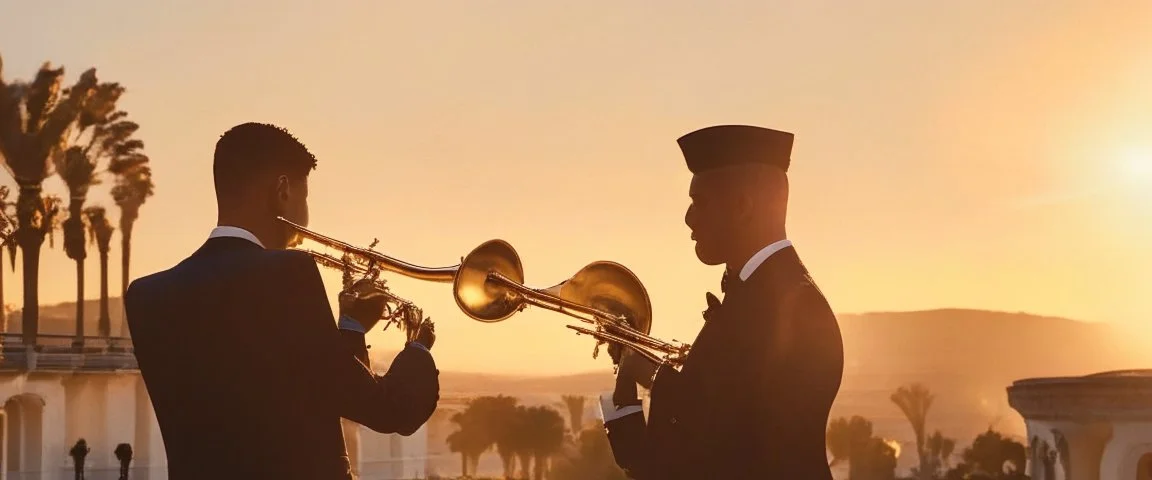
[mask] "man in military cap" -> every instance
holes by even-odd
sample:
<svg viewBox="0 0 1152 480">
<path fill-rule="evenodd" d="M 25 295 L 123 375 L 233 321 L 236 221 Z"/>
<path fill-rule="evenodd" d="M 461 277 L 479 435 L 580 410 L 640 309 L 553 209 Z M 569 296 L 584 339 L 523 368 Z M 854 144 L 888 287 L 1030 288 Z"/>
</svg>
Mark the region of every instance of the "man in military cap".
<svg viewBox="0 0 1152 480">
<path fill-rule="evenodd" d="M 753 126 L 712 126 L 685 135 L 677 140 L 693 177 L 689 191 L 691 201 L 684 220 L 692 232 L 697 258 L 706 265 L 725 265 L 722 303 L 710 294 L 703 327 L 681 369 L 655 365 L 625 347 L 620 354 L 616 388 L 612 395 L 600 398 L 605 424 L 617 463 L 635 479 L 832 479 L 824 447 L 828 413 L 839 389 L 843 367 L 843 347 L 838 323 L 830 306 L 800 260 L 785 231 L 792 134 Z M 637 383 L 651 389 L 648 419 L 644 416 L 637 393 Z"/>
</svg>

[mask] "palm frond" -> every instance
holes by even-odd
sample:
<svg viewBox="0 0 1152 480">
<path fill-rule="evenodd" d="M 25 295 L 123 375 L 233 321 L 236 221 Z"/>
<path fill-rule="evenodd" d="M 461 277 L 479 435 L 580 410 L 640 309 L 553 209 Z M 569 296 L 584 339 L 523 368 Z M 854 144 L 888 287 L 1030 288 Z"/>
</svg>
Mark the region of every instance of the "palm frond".
<svg viewBox="0 0 1152 480">
<path fill-rule="evenodd" d="M 131 155 L 113 157 L 108 166 L 108 172 L 120 176 L 130 176 L 135 175 L 140 168 L 149 162 L 149 158 L 142 154 L 133 154 Z"/>
<path fill-rule="evenodd" d="M 23 82 L 0 86 L 0 156 L 3 160 L 5 168 L 11 173 L 10 163 L 19 156 L 24 137 L 25 113 L 21 103 L 28 86 Z"/>
<path fill-rule="evenodd" d="M 43 126 L 49 116 L 49 112 L 53 110 L 57 103 L 60 93 L 61 84 L 64 71 L 63 67 L 53 69 L 50 62 L 45 62 L 38 72 L 35 79 L 30 86 L 26 96 L 27 121 L 22 130 L 29 133 L 38 132 Z"/>
<path fill-rule="evenodd" d="M 117 83 L 106 83 L 99 84 L 93 91 L 91 98 L 85 103 L 77 119 L 77 125 L 81 131 L 95 125 L 105 123 L 110 115 L 115 109 L 116 103 L 125 91 L 125 87 Z"/>
<path fill-rule="evenodd" d="M 106 237 L 110 237 L 112 227 L 106 216 L 106 211 L 103 206 L 89 206 L 82 211 L 87 221 L 90 244 L 95 244 L 102 247 L 107 245 Z"/>
<path fill-rule="evenodd" d="M 96 168 L 96 164 L 91 157 L 85 154 L 83 147 L 73 145 L 55 160 L 56 170 L 68 188 L 72 197 L 86 195 L 89 186 L 95 184 L 93 175 Z"/>
<path fill-rule="evenodd" d="M 13 167 L 17 176 L 17 182 L 38 184 L 51 173 L 51 168 L 54 162 L 48 161 L 55 155 L 61 154 L 66 147 L 67 134 L 95 89 L 97 84 L 95 69 L 89 69 L 83 73 L 64 100 L 51 110 L 41 129 L 36 134 L 36 154 L 21 156 L 21 163 Z"/>
</svg>

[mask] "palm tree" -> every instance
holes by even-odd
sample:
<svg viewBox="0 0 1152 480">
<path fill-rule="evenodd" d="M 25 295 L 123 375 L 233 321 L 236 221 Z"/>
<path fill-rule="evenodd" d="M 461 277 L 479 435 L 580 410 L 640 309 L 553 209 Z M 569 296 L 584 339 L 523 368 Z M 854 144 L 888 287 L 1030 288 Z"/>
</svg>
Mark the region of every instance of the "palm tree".
<svg viewBox="0 0 1152 480">
<path fill-rule="evenodd" d="M 958 473 L 968 473 L 970 478 L 1009 479 L 1016 480 L 1028 478 L 1024 475 L 1027 461 L 1027 450 L 1025 445 L 989 428 L 987 431 L 977 436 L 970 447 L 966 448 L 961 455 L 962 461 L 954 470 Z"/>
<path fill-rule="evenodd" d="M 134 123 L 126 121 L 121 130 L 128 133 L 114 148 L 114 155 L 109 163 L 108 172 L 116 176 L 116 182 L 110 194 L 121 211 L 119 220 L 121 235 L 122 260 L 121 281 L 121 299 L 126 292 L 130 279 L 129 271 L 132 233 L 134 224 L 138 218 L 140 208 L 155 191 L 148 157 L 139 151 L 143 148 L 143 141 L 129 138 L 139 126 Z"/>
<path fill-rule="evenodd" d="M 889 398 L 897 405 L 911 424 L 916 440 L 916 450 L 919 461 L 919 477 L 926 480 L 931 478 L 932 472 L 928 456 L 925 450 L 925 438 L 926 418 L 935 398 L 926 386 L 920 383 L 915 383 L 899 387 Z"/>
<path fill-rule="evenodd" d="M 873 435 L 873 423 L 860 416 L 854 416 L 850 419 L 843 417 L 837 418 L 831 421 L 827 429 L 826 438 L 827 447 L 832 457 L 829 466 L 834 466 L 846 461 L 851 461 L 853 454 L 859 454 L 861 449 L 865 447 Z"/>
<path fill-rule="evenodd" d="M 45 221 L 49 215 L 41 189 L 42 183 L 51 173 L 54 158 L 64 153 L 68 133 L 97 87 L 96 69 L 86 70 L 71 88 L 61 93 L 61 86 L 64 68 L 52 68 L 48 62 L 42 66 L 31 83 L 18 82 L 9 84 L 3 80 L 2 60 L 0 60 L 0 155 L 19 188 L 16 213 L 18 225 L 14 236 L 23 254 L 23 278 L 24 284 L 22 329 L 25 345 L 31 346 L 36 343 L 38 331 L 38 291 L 39 255 L 42 244 L 52 225 Z"/>
<path fill-rule="evenodd" d="M 570 429 L 574 439 L 581 433 L 583 425 L 583 418 L 585 406 L 585 397 L 574 395 L 564 395 L 562 399 L 568 411 L 570 423 Z"/>
<path fill-rule="evenodd" d="M 84 206 L 90 186 L 99 183 L 95 173 L 100 160 L 107 155 L 107 136 L 114 131 L 107 128 L 109 122 L 114 119 L 110 114 L 125 88 L 115 83 L 102 83 L 96 89 L 76 121 L 76 134 L 71 146 L 66 149 L 63 155 L 55 157 L 56 170 L 69 190 L 70 198 L 68 219 L 63 222 L 65 249 L 67 255 L 76 262 L 77 276 L 76 327 L 74 345 L 79 348 L 84 344 L 84 262 L 86 257 L 85 238 Z M 84 134 L 91 132 L 86 142 L 80 141 Z"/>
<path fill-rule="evenodd" d="M 929 457 L 931 464 L 930 468 L 934 474 L 942 471 L 946 471 L 950 466 L 950 460 L 955 448 L 955 439 L 944 437 L 941 432 L 938 430 L 926 439 L 926 445 L 925 449 Z"/>
<path fill-rule="evenodd" d="M 531 435 L 531 428 L 529 424 L 532 420 L 528 407 L 518 405 L 512 417 L 508 423 L 509 427 L 505 434 L 509 436 L 508 441 L 511 445 L 510 449 L 513 454 L 513 467 L 511 472 L 506 472 L 506 477 L 510 478 L 527 479 L 531 478 L 531 470 L 534 453 L 534 440 Z M 518 457 L 520 468 L 518 477 L 515 474 L 515 461 Z"/>
<path fill-rule="evenodd" d="M 564 420 L 560 413 L 554 409 L 544 406 L 526 407 L 524 414 L 524 420 L 525 435 L 529 439 L 534 459 L 534 480 L 543 480 L 552 456 L 560 451 L 565 437 L 565 429 Z"/>
<path fill-rule="evenodd" d="M 450 451 L 461 454 L 462 478 L 471 478 L 470 473 L 474 474 L 477 470 L 480 455 L 490 447 L 490 443 L 484 437 L 483 429 L 475 415 L 467 410 L 454 414 L 451 421 L 460 427 L 445 438 Z"/>
<path fill-rule="evenodd" d="M 616 463 L 602 422 L 597 420 L 587 428 L 580 432 L 575 443 L 576 448 L 568 454 L 557 458 L 552 467 L 549 477 L 555 480 L 584 480 L 588 479 L 609 480 L 628 480 L 627 475 Z"/>
<path fill-rule="evenodd" d="M 106 338 L 110 336 L 110 320 L 108 300 L 108 255 L 110 248 L 110 241 L 114 229 L 107 219 L 104 207 L 94 206 L 84 210 L 88 220 L 91 238 L 97 243 L 100 261 L 100 311 L 98 319 L 98 329 L 99 335 Z"/>
</svg>

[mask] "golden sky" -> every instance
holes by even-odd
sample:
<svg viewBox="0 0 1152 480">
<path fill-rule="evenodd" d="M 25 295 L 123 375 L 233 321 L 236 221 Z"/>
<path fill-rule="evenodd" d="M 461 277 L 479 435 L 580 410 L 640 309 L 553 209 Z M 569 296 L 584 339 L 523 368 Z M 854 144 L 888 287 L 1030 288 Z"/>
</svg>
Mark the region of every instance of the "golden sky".
<svg viewBox="0 0 1152 480">
<path fill-rule="evenodd" d="M 215 222 L 210 156 L 217 136 L 233 124 L 255 120 L 289 127 L 320 158 L 311 186 L 312 228 L 344 240 L 365 245 L 378 236 L 380 251 L 420 265 L 450 266 L 484 240 L 502 237 L 518 248 L 531 286 L 551 286 L 593 260 L 617 260 L 637 272 L 653 300 L 657 336 L 691 341 L 699 327 L 705 290 L 717 291 L 721 269 L 698 264 L 683 219 L 689 177 L 674 140 L 685 132 L 716 123 L 747 123 L 796 132 L 789 237 L 838 312 L 965 307 L 1030 312 L 1141 327 L 1152 317 L 1152 171 L 1152 2 L 1053 2 L 1049 0 L 708 2 L 353 2 L 199 0 L 174 2 L 4 2 L 0 7 L 0 45 L 5 77 L 29 79 L 45 59 L 67 67 L 69 83 L 87 66 L 129 88 L 120 105 L 138 122 L 153 164 L 157 193 L 144 207 L 134 235 L 133 272 L 137 276 L 169 267 L 199 246 Z M 563 328 L 568 317 L 534 310 L 493 326 L 468 320 L 454 305 L 449 286 L 395 278 L 396 292 L 419 303 L 438 324 L 437 356 L 441 368 L 526 373 L 566 372 L 608 368 L 608 358 L 590 359 L 592 343 Z M 74 299 L 74 267 L 58 245 L 42 254 L 42 302 Z M 400 345 L 398 334 L 373 334 L 376 349 Z M 5 296 L 18 300 L 21 286 L 6 272 Z M 119 247 L 113 247 L 112 291 L 119 289 Z M 97 262 L 92 261 L 86 291 L 98 295 Z M 328 274 L 329 295 L 334 298 L 339 275 Z M 59 178 L 50 179 L 47 190 L 65 192 Z"/>
</svg>

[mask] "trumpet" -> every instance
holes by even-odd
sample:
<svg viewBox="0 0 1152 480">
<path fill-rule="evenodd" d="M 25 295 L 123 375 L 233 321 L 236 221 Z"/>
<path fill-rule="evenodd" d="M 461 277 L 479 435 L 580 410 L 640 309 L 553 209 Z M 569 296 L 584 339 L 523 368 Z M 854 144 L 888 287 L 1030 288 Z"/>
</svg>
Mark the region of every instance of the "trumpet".
<svg viewBox="0 0 1152 480">
<path fill-rule="evenodd" d="M 690 350 L 690 345 L 674 341 L 664 341 L 649 335 L 652 321 L 651 303 L 643 285 L 629 269 L 615 262 L 597 261 L 585 266 L 567 280 L 548 288 L 531 288 L 524 285 L 522 270 L 518 268 L 513 272 L 477 269 L 462 269 L 455 280 L 458 304 L 467 315 L 481 321 L 500 321 L 532 305 L 567 315 L 579 320 L 589 326 L 569 325 L 565 326 L 580 335 L 588 335 L 597 340 L 593 352 L 593 358 L 597 358 L 601 346 L 629 347 L 654 363 L 680 366 Z"/>
<path fill-rule="evenodd" d="M 342 282 L 344 291 L 348 291 L 357 282 L 365 279 L 371 282 L 373 287 L 385 297 L 385 307 L 381 319 L 385 331 L 393 324 L 405 331 L 408 341 L 415 340 L 421 328 L 435 328 L 431 319 L 424 317 L 422 309 L 413 302 L 397 295 L 392 292 L 385 279 L 378 277 L 383 269 L 406 271 L 412 276 L 429 280 L 438 280 L 451 279 L 451 272 L 446 273 L 439 269 L 428 269 L 409 265 L 371 251 L 377 240 L 366 250 L 315 232 L 282 217 L 277 217 L 278 221 L 290 229 L 292 237 L 289 243 L 291 247 L 299 247 L 306 238 L 323 246 L 339 250 L 342 255 L 338 256 L 305 248 L 295 248 L 310 255 L 319 266 L 335 269 L 342 272 Z"/>
<path fill-rule="evenodd" d="M 597 340 L 592 357 L 598 357 L 599 348 L 606 343 L 620 347 L 627 346 L 657 364 L 681 365 L 692 346 L 675 341 L 667 342 L 649 335 L 652 321 L 651 304 L 644 286 L 630 270 L 616 262 L 600 261 L 588 264 L 567 280 L 548 288 L 532 288 L 524 285 L 524 273 L 519 255 L 508 242 L 498 239 L 486 241 L 474 249 L 455 266 L 429 268 L 410 264 L 375 251 L 376 239 L 366 248 L 357 247 L 310 230 L 281 217 L 276 219 L 291 229 L 295 238 L 291 242 L 295 247 L 307 239 L 342 252 L 341 258 L 305 249 L 321 265 L 345 271 L 345 288 L 351 287 L 351 275 L 358 274 L 377 282 L 383 291 L 388 291 L 378 276 L 382 269 L 415 279 L 453 284 L 453 297 L 458 307 L 470 318 L 487 323 L 501 322 L 531 305 L 574 317 L 589 326 L 567 325 L 569 329 Z M 393 296 L 400 312 L 412 303 Z"/>
<path fill-rule="evenodd" d="M 385 297 L 384 311 L 381 317 L 385 330 L 394 324 L 405 332 L 409 341 L 415 340 L 420 328 L 433 325 L 431 319 L 424 317 L 422 309 L 412 302 L 393 293 L 387 285 L 386 279 L 377 278 L 380 273 L 378 269 L 365 268 L 352 262 L 350 255 L 346 254 L 339 258 L 329 254 L 306 249 L 300 249 L 313 257 L 318 265 L 339 270 L 343 273 L 342 282 L 344 291 L 348 291 L 357 281 L 353 275 L 360 275 L 361 279 L 368 279 L 373 285 L 375 289 Z"/>
</svg>

